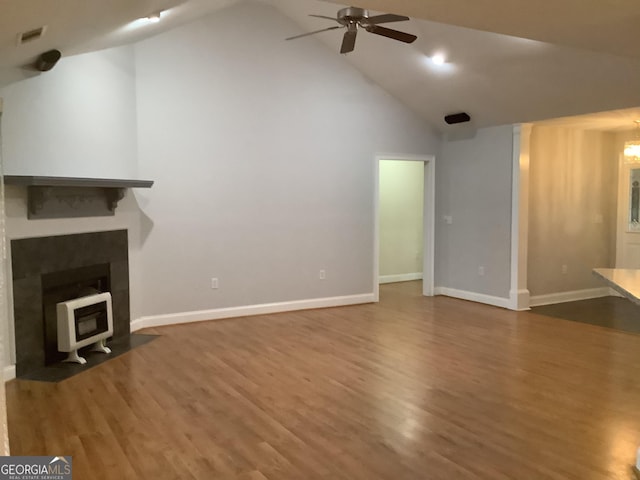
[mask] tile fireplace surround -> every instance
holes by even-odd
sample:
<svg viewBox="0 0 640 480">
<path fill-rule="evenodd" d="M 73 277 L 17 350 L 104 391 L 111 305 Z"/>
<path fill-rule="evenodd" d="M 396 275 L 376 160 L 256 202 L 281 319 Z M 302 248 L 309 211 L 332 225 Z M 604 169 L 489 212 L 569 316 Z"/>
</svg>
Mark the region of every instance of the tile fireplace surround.
<svg viewBox="0 0 640 480">
<path fill-rule="evenodd" d="M 16 373 L 18 377 L 42 368 L 51 361 L 51 346 L 56 337 L 51 324 L 56 322 L 51 305 L 44 304 L 51 298 L 55 301 L 63 301 L 65 296 L 73 295 L 73 288 L 79 288 L 87 274 L 91 278 L 98 278 L 96 285 L 102 290 L 111 292 L 113 304 L 114 330 L 114 340 L 130 336 L 128 244 L 127 230 L 111 231 L 11 240 L 11 249 L 16 355 Z M 46 292 L 49 286 L 53 286 L 53 294 Z M 68 278 L 67 285 L 59 286 L 64 280 Z M 54 348 L 53 355 L 58 355 Z"/>
</svg>

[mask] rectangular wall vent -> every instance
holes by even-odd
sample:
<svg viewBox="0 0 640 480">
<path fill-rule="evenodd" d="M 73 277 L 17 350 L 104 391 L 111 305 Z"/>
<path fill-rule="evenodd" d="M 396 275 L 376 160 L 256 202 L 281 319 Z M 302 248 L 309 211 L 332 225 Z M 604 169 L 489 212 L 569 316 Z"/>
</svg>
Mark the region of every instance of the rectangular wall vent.
<svg viewBox="0 0 640 480">
<path fill-rule="evenodd" d="M 20 45 L 36 40 L 40 38 L 45 34 L 47 26 L 43 26 L 38 28 L 24 32 L 18 34 L 17 42 L 19 46 Z"/>
</svg>

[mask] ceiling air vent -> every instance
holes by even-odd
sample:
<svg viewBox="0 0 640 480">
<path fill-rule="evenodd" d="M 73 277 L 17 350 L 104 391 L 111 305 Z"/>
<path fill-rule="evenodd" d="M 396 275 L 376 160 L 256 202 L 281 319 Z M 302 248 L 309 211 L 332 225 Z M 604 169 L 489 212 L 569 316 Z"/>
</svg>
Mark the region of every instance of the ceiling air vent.
<svg viewBox="0 0 640 480">
<path fill-rule="evenodd" d="M 36 40 L 42 37 L 46 31 L 46 25 L 41 27 L 24 32 L 18 34 L 17 40 L 17 44 L 20 45 Z"/>
<path fill-rule="evenodd" d="M 444 117 L 445 122 L 450 125 L 455 124 L 469 122 L 471 119 L 470 115 L 465 112 L 461 112 L 459 113 L 451 114 Z"/>
</svg>

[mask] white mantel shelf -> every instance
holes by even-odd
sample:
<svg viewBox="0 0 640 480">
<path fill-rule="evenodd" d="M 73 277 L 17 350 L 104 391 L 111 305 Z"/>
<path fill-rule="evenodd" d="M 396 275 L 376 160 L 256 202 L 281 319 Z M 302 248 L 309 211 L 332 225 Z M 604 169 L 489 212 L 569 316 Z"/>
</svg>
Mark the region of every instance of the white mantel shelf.
<svg viewBox="0 0 640 480">
<path fill-rule="evenodd" d="M 28 219 L 68 218 L 77 217 L 114 215 L 118 203 L 124 196 L 127 188 L 150 188 L 154 182 L 147 180 L 69 177 L 4 175 L 4 181 L 5 185 L 13 185 L 26 187 L 28 192 Z"/>
<path fill-rule="evenodd" d="M 597 268 L 593 270 L 594 275 L 605 281 L 609 286 L 636 304 L 640 305 L 640 269 L 628 269 L 606 268 Z"/>
</svg>

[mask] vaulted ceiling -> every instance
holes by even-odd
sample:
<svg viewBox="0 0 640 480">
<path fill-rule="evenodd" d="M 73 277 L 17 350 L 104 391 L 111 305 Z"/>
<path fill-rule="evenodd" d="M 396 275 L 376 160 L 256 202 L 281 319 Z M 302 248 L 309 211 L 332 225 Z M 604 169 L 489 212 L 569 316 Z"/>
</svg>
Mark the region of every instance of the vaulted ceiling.
<svg viewBox="0 0 640 480">
<path fill-rule="evenodd" d="M 635 0 L 603 0 L 595 1 L 573 0 L 475 0 L 471 2 L 467 0 L 360 0 L 360 6 L 374 10 L 390 10 L 417 18 L 484 31 L 531 39 L 549 43 L 629 57 L 640 58 L 640 31 L 637 26 L 640 21 L 640 4 Z"/>
<path fill-rule="evenodd" d="M 467 110 L 475 127 L 542 120 L 550 118 L 640 106 L 640 29 L 635 27 L 640 21 L 640 3 L 635 0 L 612 0 L 593 2 L 581 0 L 418 0 L 359 0 L 359 6 L 378 12 L 392 12 L 412 16 L 412 21 L 393 24 L 393 28 L 416 34 L 419 40 L 409 45 L 360 31 L 355 51 L 344 59 L 424 118 L 436 129 L 446 132 L 450 129 L 443 121 L 444 114 Z M 27 68 L 40 53 L 52 48 L 59 48 L 66 56 L 133 42 L 234 4 L 237 0 L 57 0 L 0 0 L 0 85 L 36 74 Z M 313 14 L 332 16 L 345 5 L 316 0 L 265 0 L 292 20 L 291 29 L 281 32 L 282 38 L 334 25 L 331 21 L 307 16 Z M 289 42 L 296 49 L 298 42 L 322 42 L 338 56 L 343 30 L 335 30 Z M 18 47 L 16 35 L 47 24 L 47 33 L 40 39 Z M 168 12 L 160 23 L 137 28 L 134 20 L 164 9 Z M 448 59 L 444 65 L 435 65 L 429 58 L 439 51 Z M 615 116 L 630 123 L 634 113 Z"/>
</svg>

